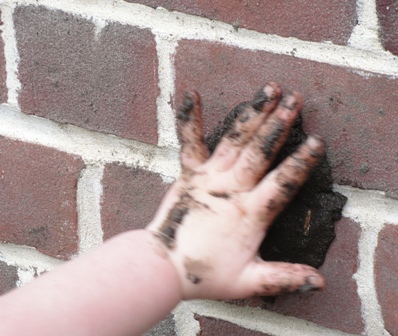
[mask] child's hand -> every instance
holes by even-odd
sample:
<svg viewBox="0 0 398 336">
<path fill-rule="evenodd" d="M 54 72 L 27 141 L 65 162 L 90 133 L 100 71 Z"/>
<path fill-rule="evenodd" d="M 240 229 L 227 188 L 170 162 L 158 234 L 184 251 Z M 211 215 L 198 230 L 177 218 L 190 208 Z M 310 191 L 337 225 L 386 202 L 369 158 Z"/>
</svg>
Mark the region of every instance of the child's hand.
<svg viewBox="0 0 398 336">
<path fill-rule="evenodd" d="M 182 175 L 169 191 L 148 229 L 153 232 L 176 268 L 181 280 L 184 299 L 200 298 L 219 299 L 243 298 L 255 295 L 276 295 L 281 293 L 322 289 L 325 285 L 325 281 L 318 271 L 306 265 L 262 261 L 257 255 L 258 248 L 273 220 L 292 198 L 307 178 L 312 168 L 325 151 L 323 141 L 316 137 L 309 137 L 299 150 L 288 158 L 276 169 L 266 174 L 276 154 L 288 136 L 290 130 L 302 107 L 302 99 L 299 93 L 288 94 L 280 102 L 281 90 L 277 84 L 271 83 L 256 95 L 252 102 L 243 106 L 233 125 L 223 138 L 210 159 L 203 138 L 200 99 L 198 93 L 187 93 L 178 117 L 181 122 L 181 153 Z"/>
</svg>

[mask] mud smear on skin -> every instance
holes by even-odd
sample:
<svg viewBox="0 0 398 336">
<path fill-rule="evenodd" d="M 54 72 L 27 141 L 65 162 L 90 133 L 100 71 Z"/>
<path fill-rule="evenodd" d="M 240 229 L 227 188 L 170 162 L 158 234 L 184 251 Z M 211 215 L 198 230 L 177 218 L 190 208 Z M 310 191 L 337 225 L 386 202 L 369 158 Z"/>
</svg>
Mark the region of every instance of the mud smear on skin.
<svg viewBox="0 0 398 336">
<path fill-rule="evenodd" d="M 332 190 L 332 180 L 330 166 L 325 155 L 313 171 L 310 177 L 297 194 L 293 200 L 277 218 L 269 230 L 260 248 L 261 257 L 268 261 L 279 261 L 306 264 L 318 268 L 323 264 L 328 249 L 335 236 L 334 222 L 340 219 L 343 206 L 346 202 L 346 197 Z M 288 156 L 294 152 L 307 136 L 302 129 L 302 121 L 301 116 L 292 128 L 290 135 L 286 142 L 277 155 L 272 168 L 274 168 Z M 212 134 L 208 136 L 205 140 L 211 154 L 223 135 L 231 126 L 236 117 L 242 112 L 242 103 L 231 111 L 226 117 L 222 126 L 215 128 Z"/>
<path fill-rule="evenodd" d="M 162 243 L 169 249 L 175 249 L 175 238 L 178 227 L 180 226 L 189 209 L 188 203 L 192 199 L 189 194 L 185 194 L 180 197 L 180 201 L 176 203 L 174 207 L 170 211 L 165 221 L 159 229 L 160 235 L 158 236 Z"/>
</svg>

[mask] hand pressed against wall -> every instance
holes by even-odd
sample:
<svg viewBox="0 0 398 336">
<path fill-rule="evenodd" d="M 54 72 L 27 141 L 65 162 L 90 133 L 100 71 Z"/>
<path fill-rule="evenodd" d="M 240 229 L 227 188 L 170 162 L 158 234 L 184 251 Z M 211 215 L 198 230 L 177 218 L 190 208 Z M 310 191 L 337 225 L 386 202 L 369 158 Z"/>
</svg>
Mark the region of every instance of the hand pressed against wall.
<svg viewBox="0 0 398 336">
<path fill-rule="evenodd" d="M 262 261 L 257 255 L 258 248 L 274 218 L 294 196 L 324 152 L 323 142 L 317 137 L 311 137 L 292 155 L 273 171 L 267 172 L 275 156 L 283 144 L 302 107 L 302 99 L 299 93 L 291 93 L 283 96 L 280 87 L 274 83 L 268 83 L 265 88 L 256 94 L 252 102 L 240 105 L 235 122 L 223 138 L 210 158 L 203 139 L 200 99 L 198 93 L 187 93 L 178 117 L 181 122 L 181 153 L 182 175 L 169 191 L 162 203 L 155 218 L 148 227 L 159 239 L 160 250 L 171 259 L 176 268 L 181 280 L 184 298 L 234 299 L 257 295 L 274 295 L 289 292 L 323 289 L 325 281 L 318 271 L 306 265 Z"/>
</svg>

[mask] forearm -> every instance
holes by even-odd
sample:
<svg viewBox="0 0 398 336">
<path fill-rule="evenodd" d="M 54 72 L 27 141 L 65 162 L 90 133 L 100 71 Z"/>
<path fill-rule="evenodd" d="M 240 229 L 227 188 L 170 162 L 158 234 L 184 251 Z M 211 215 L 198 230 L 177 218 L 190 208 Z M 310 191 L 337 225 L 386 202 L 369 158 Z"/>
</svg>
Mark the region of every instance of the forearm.
<svg viewBox="0 0 398 336">
<path fill-rule="evenodd" d="M 180 283 L 174 267 L 157 246 L 152 234 L 147 231 L 141 230 L 124 233 L 114 238 L 81 258 L 65 264 L 27 285 L 0 298 L 0 335 L 97 335 L 139 335 L 166 316 L 178 303 L 182 297 Z"/>
</svg>

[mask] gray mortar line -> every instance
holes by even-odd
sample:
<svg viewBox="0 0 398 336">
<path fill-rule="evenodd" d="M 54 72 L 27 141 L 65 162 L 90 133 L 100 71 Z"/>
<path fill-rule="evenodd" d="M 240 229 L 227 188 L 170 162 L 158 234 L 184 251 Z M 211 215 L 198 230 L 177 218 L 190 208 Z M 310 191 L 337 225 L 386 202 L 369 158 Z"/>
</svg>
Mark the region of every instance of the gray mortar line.
<svg viewBox="0 0 398 336">
<path fill-rule="evenodd" d="M 361 300 L 361 306 L 362 316 L 365 327 L 365 333 L 369 336 L 392 336 L 384 329 L 384 323 L 383 316 L 381 312 L 381 308 L 378 301 L 374 278 L 374 273 L 375 251 L 377 246 L 378 234 L 382 227 L 383 226 L 376 227 L 373 224 L 372 227 L 362 227 L 362 230 L 359 242 L 359 267 L 353 277 L 356 281 L 358 294 Z"/>
<path fill-rule="evenodd" d="M 368 190 L 362 190 L 344 186 L 335 186 L 335 190 L 343 194 L 348 198 L 347 203 L 343 210 L 343 216 L 349 218 L 359 224 L 361 228 L 361 233 L 358 245 L 358 253 L 359 265 L 357 271 L 353 276 L 357 284 L 357 290 L 361 303 L 361 309 L 366 335 L 373 336 L 386 336 L 390 334 L 385 330 L 383 318 L 380 305 L 378 301 L 376 288 L 374 279 L 375 275 L 374 270 L 375 254 L 378 241 L 378 235 L 386 223 L 396 225 L 398 225 L 398 200 L 392 199 L 387 197 L 384 192 Z"/>
<path fill-rule="evenodd" d="M 46 255 L 34 249 L 36 248 L 20 245 L 0 243 L 0 260 L 6 263 L 7 265 L 17 267 L 19 279 L 17 285 L 21 286 L 33 280 L 35 276 L 50 270 L 64 262 L 58 259 Z"/>
<path fill-rule="evenodd" d="M 387 197 L 385 192 L 373 190 L 366 190 L 345 186 L 334 185 L 334 190 L 339 192 L 346 196 L 348 200 L 343 210 L 343 215 L 361 224 L 366 227 L 378 227 L 386 223 L 396 225 L 398 225 L 398 200 Z"/>
<path fill-rule="evenodd" d="M 177 136 L 175 117 L 172 106 L 172 101 L 175 91 L 175 79 L 174 58 L 177 42 L 166 36 L 156 35 L 156 45 L 158 60 L 158 84 L 160 92 L 157 98 L 158 137 L 158 146 L 163 147 L 168 147 L 179 148 L 179 142 Z"/>
<path fill-rule="evenodd" d="M 195 336 L 199 335 L 200 331 L 200 325 L 198 321 L 194 317 L 194 312 L 190 308 L 189 302 L 182 301 L 173 311 L 173 317 L 175 324 L 175 330 L 177 336 Z"/>
<path fill-rule="evenodd" d="M 129 167 L 139 167 L 160 174 L 166 183 L 178 178 L 180 171 L 179 156 L 177 150 L 168 148 L 160 148 L 156 146 L 131 140 L 121 138 L 111 135 L 92 131 L 68 124 L 60 124 L 46 119 L 24 114 L 17 109 L 4 105 L 0 105 L 1 120 L 0 127 L 0 134 L 9 138 L 50 147 L 74 155 L 80 156 L 88 165 L 92 164 L 119 163 L 123 164 Z"/>
<path fill-rule="evenodd" d="M 78 0 L 71 2 L 65 2 L 61 0 L 15 0 L 15 3 L 25 5 L 42 5 L 48 8 L 65 12 L 93 20 L 99 18 L 106 21 L 112 21 L 144 28 L 151 29 L 154 34 L 163 34 L 178 39 L 204 40 L 239 47 L 243 49 L 267 51 L 276 54 L 290 55 L 292 50 L 295 49 L 295 57 L 352 69 L 374 72 L 394 77 L 398 76 L 398 57 L 376 49 L 364 50 L 347 46 L 336 45 L 328 42 L 312 42 L 290 37 L 286 38 L 275 35 L 267 34 L 245 29 L 235 30 L 230 24 L 178 12 L 171 12 L 161 8 L 154 9 L 139 4 L 129 3 L 122 1 L 111 1 L 102 0 L 92 1 Z"/>
<path fill-rule="evenodd" d="M 8 91 L 8 104 L 13 106 L 18 107 L 18 93 L 21 88 L 21 84 L 18 77 L 18 73 L 19 55 L 17 47 L 17 43 L 15 33 L 15 29 L 13 19 L 14 5 L 11 3 L 2 3 L 0 7 L 2 13 L 1 17 L 3 22 L 2 29 L 2 36 L 4 44 L 4 48 L 6 76 L 6 84 Z"/>
<path fill-rule="evenodd" d="M 93 248 L 99 245 L 103 242 L 103 232 L 101 222 L 101 200 L 103 192 L 102 181 L 104 170 L 104 166 L 89 166 L 82 170 L 78 183 L 77 192 L 78 231 L 79 243 L 79 255 L 87 252 Z"/>
<path fill-rule="evenodd" d="M 378 52 L 383 52 L 385 51 L 381 43 L 379 35 L 379 25 L 377 13 L 376 8 L 376 0 L 357 0 L 357 18 L 358 24 L 355 26 L 348 42 L 348 45 L 355 48 L 367 50 L 372 50 Z"/>
<path fill-rule="evenodd" d="M 300 335 L 313 336 L 343 336 L 354 335 L 348 333 L 320 326 L 308 321 L 292 317 L 282 315 L 258 308 L 246 307 L 241 307 L 231 304 L 214 301 L 197 300 L 184 303 L 183 309 L 189 310 L 200 315 L 219 319 L 233 323 L 247 329 L 270 334 L 276 336 L 297 336 L 297 332 L 300 331 Z"/>
</svg>

